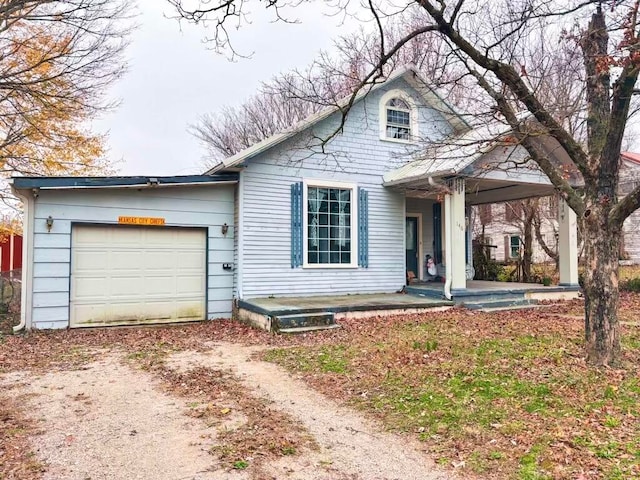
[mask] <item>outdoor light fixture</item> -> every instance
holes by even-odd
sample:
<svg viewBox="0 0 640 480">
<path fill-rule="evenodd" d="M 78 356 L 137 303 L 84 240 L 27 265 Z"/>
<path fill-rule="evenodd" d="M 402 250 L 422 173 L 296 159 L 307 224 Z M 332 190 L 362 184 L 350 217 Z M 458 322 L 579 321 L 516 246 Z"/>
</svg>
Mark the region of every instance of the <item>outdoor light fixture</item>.
<svg viewBox="0 0 640 480">
<path fill-rule="evenodd" d="M 221 229 L 222 235 L 226 235 L 228 233 L 229 227 L 226 222 L 221 227 Z"/>
<path fill-rule="evenodd" d="M 51 217 L 53 216 L 48 216 L 46 220 L 46 223 L 47 231 L 50 232 L 52 228 L 54 221 L 55 220 Z"/>
</svg>

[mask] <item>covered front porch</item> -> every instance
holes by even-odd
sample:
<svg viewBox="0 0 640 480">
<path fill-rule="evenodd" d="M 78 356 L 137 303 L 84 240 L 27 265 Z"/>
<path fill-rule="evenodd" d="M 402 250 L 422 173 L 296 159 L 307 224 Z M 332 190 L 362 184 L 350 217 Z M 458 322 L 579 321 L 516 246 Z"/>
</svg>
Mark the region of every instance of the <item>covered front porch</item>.
<svg viewBox="0 0 640 480">
<path fill-rule="evenodd" d="M 447 144 L 427 150 L 423 157 L 412 161 L 384 176 L 384 184 L 387 188 L 404 193 L 406 201 L 405 239 L 407 278 L 407 291 L 414 294 L 438 296 L 460 303 L 469 304 L 471 299 L 523 295 L 523 301 L 561 293 L 560 298 L 573 298 L 579 294 L 577 216 L 560 197 L 558 201 L 557 232 L 559 263 L 559 286 L 545 287 L 538 284 L 524 284 L 478 281 L 474 280 L 471 225 L 471 210 L 473 206 L 522 200 L 530 198 L 558 195 L 550 181 L 529 158 L 527 152 L 511 140 L 505 141 L 507 130 L 499 128 L 497 132 L 490 132 L 489 126 L 469 132 Z M 540 148 L 544 149 L 553 163 L 566 163 L 564 152 L 549 139 L 539 137 Z"/>
<path fill-rule="evenodd" d="M 403 292 L 393 293 L 291 297 L 255 298 L 238 301 L 236 315 L 240 320 L 266 330 L 284 333 L 297 333 L 339 327 L 338 322 L 343 319 L 415 314 L 442 311 L 457 306 L 480 310 L 527 308 L 535 307 L 540 301 L 562 300 L 576 298 L 580 287 L 562 286 L 552 286 L 546 287 L 536 284 L 467 280 L 465 291 L 457 291 L 455 296 L 449 301 L 443 297 L 443 283 L 425 282 L 408 285 Z"/>
</svg>

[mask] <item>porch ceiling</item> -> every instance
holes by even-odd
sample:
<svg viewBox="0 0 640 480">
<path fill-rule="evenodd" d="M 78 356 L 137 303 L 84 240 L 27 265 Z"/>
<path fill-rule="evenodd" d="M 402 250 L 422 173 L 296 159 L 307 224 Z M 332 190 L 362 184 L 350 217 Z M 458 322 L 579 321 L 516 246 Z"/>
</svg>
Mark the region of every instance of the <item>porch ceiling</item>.
<svg viewBox="0 0 640 480">
<path fill-rule="evenodd" d="M 546 185 L 515 182 L 478 178 L 468 178 L 466 181 L 466 189 L 465 202 L 470 205 L 476 205 L 492 203 L 497 203 L 551 195 L 554 193 L 554 188 L 550 185 Z M 420 198 L 437 199 L 440 192 L 431 185 L 426 182 L 422 183 L 418 182 L 405 188 L 404 191 L 406 196 L 412 198 Z"/>
<path fill-rule="evenodd" d="M 535 197 L 554 195 L 554 187 L 551 185 L 546 185 L 526 183 L 516 183 L 498 180 L 480 179 L 475 179 L 471 178 L 466 180 L 466 204 L 475 205 L 525 199 Z"/>
</svg>

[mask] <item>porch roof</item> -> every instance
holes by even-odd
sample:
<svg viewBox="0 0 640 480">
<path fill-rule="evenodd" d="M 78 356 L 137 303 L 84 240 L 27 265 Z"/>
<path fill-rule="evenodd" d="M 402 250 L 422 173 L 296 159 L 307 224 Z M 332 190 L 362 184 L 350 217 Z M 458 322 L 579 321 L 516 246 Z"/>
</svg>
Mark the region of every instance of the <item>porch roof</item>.
<svg viewBox="0 0 640 480">
<path fill-rule="evenodd" d="M 503 122 L 493 122 L 472 129 L 462 134 L 450 137 L 426 149 L 420 157 L 400 167 L 385 174 L 383 179 L 385 186 L 403 185 L 416 180 L 425 180 L 429 177 L 433 178 L 457 175 L 499 145 L 501 139 L 511 131 L 511 127 Z M 525 120 L 531 116 L 528 112 L 523 112 L 520 116 L 520 120 Z"/>
<path fill-rule="evenodd" d="M 428 148 L 420 157 L 384 175 L 384 185 L 404 190 L 408 196 L 432 197 L 446 190 L 446 186 L 438 183 L 438 180 L 454 177 L 463 177 L 467 179 L 467 203 L 477 204 L 499 202 L 553 194 L 554 188 L 548 178 L 530 158 L 528 152 L 510 138 L 511 127 L 503 122 L 493 122 L 475 128 L 463 134 L 452 137 L 437 145 Z M 548 135 L 540 134 L 531 137 L 554 164 L 565 167 L 566 172 L 573 172 L 571 160 L 556 139 Z M 522 112 L 519 116 L 520 122 L 535 122 L 529 112 Z M 571 173 L 570 183 L 578 186 L 582 181 L 577 173 Z"/>
</svg>

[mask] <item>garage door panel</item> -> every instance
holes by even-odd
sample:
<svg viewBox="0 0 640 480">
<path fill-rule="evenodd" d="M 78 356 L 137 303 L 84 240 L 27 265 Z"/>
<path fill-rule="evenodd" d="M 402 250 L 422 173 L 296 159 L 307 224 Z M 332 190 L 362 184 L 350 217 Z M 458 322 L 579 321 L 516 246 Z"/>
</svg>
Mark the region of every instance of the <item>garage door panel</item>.
<svg viewBox="0 0 640 480">
<path fill-rule="evenodd" d="M 144 258 L 145 268 L 152 270 L 172 269 L 178 267 L 176 259 L 177 253 L 170 250 L 163 250 L 156 251 L 148 251 L 144 253 Z"/>
<path fill-rule="evenodd" d="M 83 249 L 78 251 L 72 250 L 72 262 L 78 266 L 78 272 L 91 272 L 97 270 L 104 270 L 107 266 L 109 262 L 108 257 L 104 252 L 94 249 L 85 250 Z"/>
<path fill-rule="evenodd" d="M 178 280 L 175 289 L 176 293 L 181 294 L 188 294 L 194 291 L 198 291 L 204 287 L 203 282 L 201 277 L 197 276 L 181 276 Z"/>
<path fill-rule="evenodd" d="M 88 325 L 100 324 L 104 323 L 106 318 L 108 318 L 108 306 L 97 307 L 92 305 L 76 305 L 73 312 L 78 318 L 84 319 L 83 324 Z"/>
<path fill-rule="evenodd" d="M 200 251 L 193 252 L 180 252 L 177 256 L 177 258 L 183 268 L 188 269 L 199 269 L 203 263 L 206 263 L 205 256 L 204 252 Z"/>
<path fill-rule="evenodd" d="M 176 230 L 177 237 L 177 241 L 186 246 L 191 246 L 198 249 L 206 244 L 206 231 L 205 236 L 201 237 L 193 236 L 188 231 L 184 230 Z"/>
<path fill-rule="evenodd" d="M 130 250 L 129 246 L 127 250 L 118 250 L 116 245 L 110 249 L 106 251 L 109 263 L 109 269 L 112 271 L 121 271 L 140 270 L 145 268 L 145 255 L 138 250 Z"/>
<path fill-rule="evenodd" d="M 206 234 L 205 230 L 152 227 L 131 228 L 119 226 L 74 226 L 72 241 L 71 321 L 71 327 L 103 325 L 150 323 L 204 319 L 206 315 L 205 304 L 206 278 Z"/>
<path fill-rule="evenodd" d="M 144 289 L 145 294 L 149 296 L 164 296 L 171 295 L 176 293 L 176 288 L 175 279 L 168 280 L 166 276 L 152 277 L 147 276 L 144 280 L 145 284 Z"/>
<path fill-rule="evenodd" d="M 138 294 L 141 287 L 146 285 L 146 278 L 138 272 L 134 272 L 131 276 L 122 276 L 120 271 L 119 274 L 112 276 L 109 280 L 109 287 L 108 294 L 112 297 L 122 299 L 129 299 L 138 297 Z"/>
<path fill-rule="evenodd" d="M 109 244 L 116 246 L 130 246 L 135 248 L 145 241 L 145 233 L 142 229 L 121 227 L 105 227 L 110 229 L 104 237 Z"/>
<path fill-rule="evenodd" d="M 77 243 L 85 247 L 98 246 L 102 245 L 106 242 L 108 242 L 108 238 L 104 236 L 96 236 L 95 231 L 91 228 L 74 228 L 74 239 Z M 102 232 L 106 234 L 104 235 L 110 236 L 110 233 Z"/>
<path fill-rule="evenodd" d="M 84 277 L 74 276 L 71 283 L 71 291 L 74 292 L 74 296 L 77 300 L 85 302 L 87 301 L 91 301 L 96 298 L 107 298 L 110 292 L 104 288 L 104 281 L 102 277 Z"/>
<path fill-rule="evenodd" d="M 193 301 L 179 301 L 178 304 L 177 314 L 179 319 L 192 319 L 201 318 L 204 314 L 204 305 L 199 302 Z"/>
<path fill-rule="evenodd" d="M 134 302 L 113 304 L 110 306 L 109 318 L 120 323 L 128 321 L 142 321 L 150 319 L 159 320 L 169 319 L 173 317 L 171 310 L 173 307 L 173 303 L 169 301 L 161 301 L 153 303 L 142 303 Z"/>
</svg>

